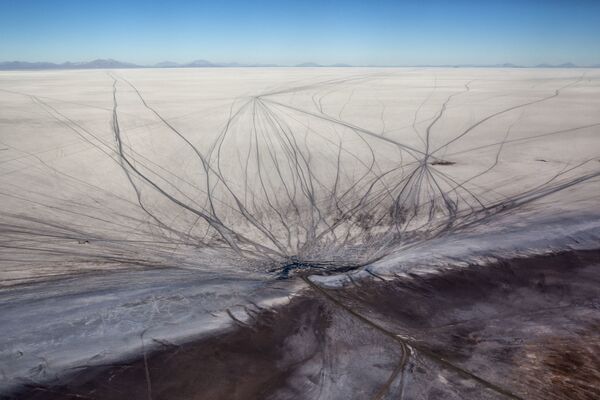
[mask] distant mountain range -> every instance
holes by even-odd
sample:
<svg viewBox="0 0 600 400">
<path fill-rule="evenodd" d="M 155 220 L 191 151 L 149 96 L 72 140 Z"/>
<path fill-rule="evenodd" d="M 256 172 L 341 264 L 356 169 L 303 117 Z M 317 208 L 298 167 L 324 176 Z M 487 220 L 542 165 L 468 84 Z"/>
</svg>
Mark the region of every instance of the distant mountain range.
<svg viewBox="0 0 600 400">
<path fill-rule="evenodd" d="M 224 68 L 247 67 L 290 67 L 286 65 L 270 64 L 245 64 L 233 62 L 229 63 L 216 63 L 209 61 L 200 59 L 187 63 L 180 63 L 168 61 L 161 62 L 153 65 L 141 65 L 119 61 L 112 59 L 97 59 L 89 62 L 66 62 L 62 63 L 14 61 L 0 62 L 0 70 L 52 70 L 75 69 L 104 69 L 139 68 Z M 532 67 L 526 66 L 522 66 L 509 63 L 488 65 L 467 64 L 455 65 L 407 65 L 403 67 L 416 67 L 477 68 L 600 68 L 600 64 L 596 64 L 589 66 L 579 66 L 569 62 L 557 65 L 547 64 L 539 64 Z M 305 68 L 314 68 L 329 67 L 340 68 L 353 67 L 353 65 L 340 63 L 327 65 L 324 65 L 312 62 L 307 62 L 294 65 L 292 67 Z M 399 66 L 363 65 L 355 67 L 401 67 Z"/>
<path fill-rule="evenodd" d="M 0 70 L 29 70 L 52 69 L 103 69 L 126 68 L 137 68 L 141 67 L 132 63 L 121 62 L 113 59 L 97 59 L 89 62 L 67 62 L 58 64 L 47 62 L 26 62 L 18 61 L 0 62 Z"/>
</svg>

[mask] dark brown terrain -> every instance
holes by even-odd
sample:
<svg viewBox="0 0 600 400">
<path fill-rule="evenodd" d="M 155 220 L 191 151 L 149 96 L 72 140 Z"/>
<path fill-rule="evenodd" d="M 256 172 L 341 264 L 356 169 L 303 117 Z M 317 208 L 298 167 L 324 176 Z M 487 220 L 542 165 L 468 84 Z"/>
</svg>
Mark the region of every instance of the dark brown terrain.
<svg viewBox="0 0 600 400">
<path fill-rule="evenodd" d="M 200 399 L 204 400 L 301 399 L 554 399 L 591 400 L 600 398 L 600 251 L 565 253 L 499 262 L 493 265 L 448 270 L 428 276 L 414 276 L 387 281 L 375 277 L 370 281 L 355 281 L 342 289 L 324 289 L 309 282 L 309 287 L 287 305 L 274 310 L 256 309 L 251 325 L 236 321 L 237 327 L 223 334 L 179 346 L 163 342 L 161 350 L 115 365 L 96 366 L 78 369 L 60 381 L 45 386 L 31 385 L 9 399 L 102 399 L 121 400 Z"/>
</svg>

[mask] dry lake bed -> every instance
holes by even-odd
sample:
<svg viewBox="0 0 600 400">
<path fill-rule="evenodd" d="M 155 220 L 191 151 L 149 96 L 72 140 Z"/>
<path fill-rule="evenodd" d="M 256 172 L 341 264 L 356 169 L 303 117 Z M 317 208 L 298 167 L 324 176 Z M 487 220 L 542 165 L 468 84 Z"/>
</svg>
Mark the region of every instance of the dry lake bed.
<svg viewBox="0 0 600 400">
<path fill-rule="evenodd" d="M 600 393 L 600 69 L 466 68 L 176 68 L 142 70 L 0 71 L 0 398 L 8 399 L 598 399 Z"/>
</svg>

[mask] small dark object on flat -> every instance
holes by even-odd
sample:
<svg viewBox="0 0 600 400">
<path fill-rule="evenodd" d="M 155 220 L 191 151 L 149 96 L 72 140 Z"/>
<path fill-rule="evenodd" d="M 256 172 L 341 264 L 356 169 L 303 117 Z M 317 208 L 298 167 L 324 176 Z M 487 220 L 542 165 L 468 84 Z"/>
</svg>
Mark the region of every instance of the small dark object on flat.
<svg viewBox="0 0 600 400">
<path fill-rule="evenodd" d="M 452 165 L 456 164 L 455 162 L 439 159 L 432 162 L 431 161 L 431 165 L 442 165 L 446 166 L 448 165 Z"/>
</svg>

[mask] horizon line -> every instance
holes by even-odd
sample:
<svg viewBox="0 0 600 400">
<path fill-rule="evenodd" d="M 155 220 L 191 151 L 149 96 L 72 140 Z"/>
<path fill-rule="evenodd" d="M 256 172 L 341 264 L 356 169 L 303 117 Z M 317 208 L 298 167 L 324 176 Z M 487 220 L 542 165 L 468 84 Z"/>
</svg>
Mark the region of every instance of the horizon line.
<svg viewBox="0 0 600 400">
<path fill-rule="evenodd" d="M 25 70 L 76 69 L 115 69 L 154 68 L 158 69 L 181 68 L 300 68 L 408 68 L 412 67 L 431 68 L 557 68 L 600 68 L 600 64 L 578 65 L 571 62 L 566 62 L 558 64 L 542 63 L 534 65 L 524 65 L 507 62 L 492 64 L 463 63 L 451 64 L 385 64 L 381 65 L 373 64 L 354 65 L 345 63 L 324 64 L 313 62 L 305 62 L 294 64 L 260 63 L 225 62 L 216 62 L 200 59 L 182 63 L 169 61 L 165 61 L 149 64 L 141 64 L 125 62 L 110 58 L 99 58 L 89 61 L 68 61 L 60 62 L 12 60 L 8 61 L 0 61 L 0 70 Z"/>
</svg>

